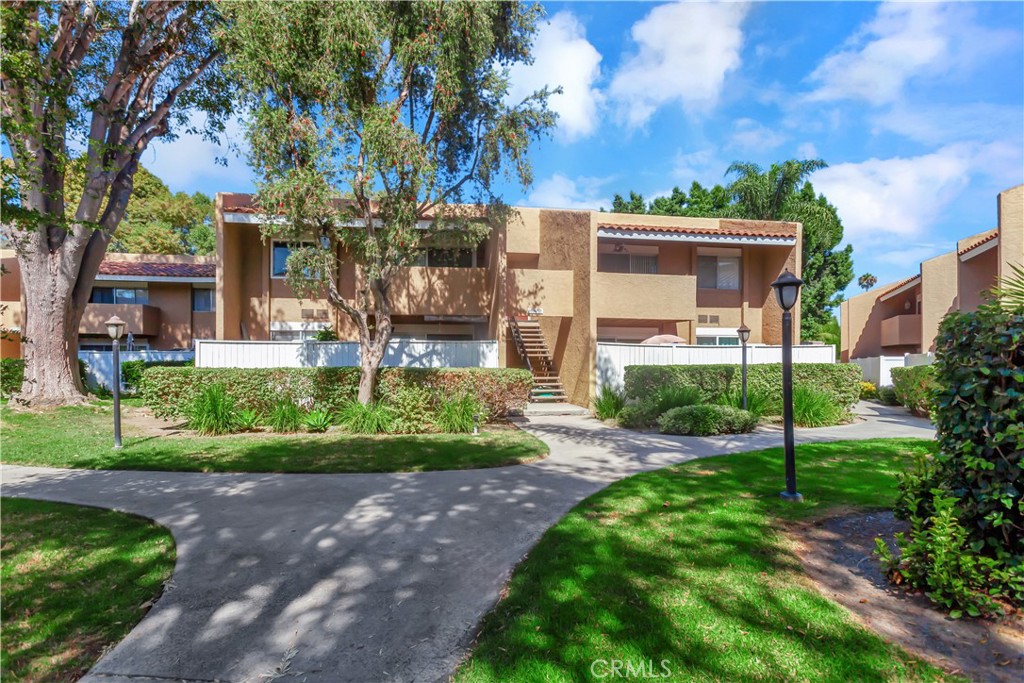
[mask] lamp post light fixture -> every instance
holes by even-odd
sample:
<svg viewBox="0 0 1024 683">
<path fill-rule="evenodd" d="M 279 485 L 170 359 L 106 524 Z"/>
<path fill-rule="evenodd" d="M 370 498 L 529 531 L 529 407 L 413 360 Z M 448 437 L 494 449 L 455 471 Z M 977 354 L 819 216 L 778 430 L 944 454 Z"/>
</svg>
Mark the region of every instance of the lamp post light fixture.
<svg viewBox="0 0 1024 683">
<path fill-rule="evenodd" d="M 112 394 L 113 398 L 114 422 L 114 450 L 122 447 L 121 435 L 120 392 L 120 370 L 119 353 L 120 339 L 124 332 L 125 322 L 116 316 L 112 316 L 105 324 L 109 335 L 112 340 L 113 366 Z"/>
<path fill-rule="evenodd" d="M 782 498 L 799 503 L 803 498 L 796 488 L 794 431 L 793 418 L 792 347 L 792 317 L 791 310 L 796 304 L 803 281 L 786 269 L 771 285 L 775 291 L 778 303 L 782 309 L 782 366 L 784 438 L 786 490 L 780 494 Z"/>
<path fill-rule="evenodd" d="M 741 387 L 742 409 L 746 410 L 748 406 L 747 395 L 747 344 L 751 330 L 744 323 L 736 330 L 742 346 L 742 360 L 741 371 L 742 383 Z"/>
</svg>

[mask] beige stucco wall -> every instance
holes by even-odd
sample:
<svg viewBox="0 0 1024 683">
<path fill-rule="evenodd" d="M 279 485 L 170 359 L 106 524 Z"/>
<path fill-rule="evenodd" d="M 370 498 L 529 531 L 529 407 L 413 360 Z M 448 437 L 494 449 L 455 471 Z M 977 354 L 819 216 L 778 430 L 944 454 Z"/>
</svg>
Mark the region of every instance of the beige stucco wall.
<svg viewBox="0 0 1024 683">
<path fill-rule="evenodd" d="M 21 295 L 20 269 L 14 250 L 0 250 L 0 261 L 3 265 L 3 273 L 0 277 L 0 325 L 5 329 L 20 328 L 24 323 Z M 0 358 L 16 358 L 21 357 L 21 344 L 19 335 L 10 335 L 10 339 L 0 339 Z"/>
<path fill-rule="evenodd" d="M 998 277 L 1003 278 L 1009 277 L 1012 273 L 1011 265 L 1024 268 L 1024 185 L 1018 185 L 999 194 L 997 202 L 998 208 L 999 234 L 999 266 Z"/>
<path fill-rule="evenodd" d="M 984 299 L 984 293 L 996 284 L 999 267 L 999 251 L 998 246 L 989 249 L 971 258 L 959 261 L 959 271 L 957 277 L 959 310 L 967 312 L 976 310 Z"/>
<path fill-rule="evenodd" d="M 920 284 L 883 301 L 881 297 L 899 282 L 892 282 L 877 287 L 868 292 L 852 297 L 840 305 L 840 359 L 845 362 L 853 358 L 864 358 L 885 355 L 901 355 L 905 353 L 916 353 L 920 351 L 920 344 L 916 343 L 894 347 L 883 347 L 882 330 L 884 320 L 899 316 L 916 313 L 916 300 L 921 291 Z M 905 332 L 904 339 L 908 338 Z"/>
<path fill-rule="evenodd" d="M 151 282 L 148 287 L 149 305 L 160 310 L 158 333 L 151 340 L 151 348 L 161 350 L 192 348 L 192 339 L 191 284 L 174 282 Z"/>
<path fill-rule="evenodd" d="M 942 318 L 951 311 L 957 309 L 958 301 L 958 257 L 955 251 L 921 262 L 921 300 L 921 345 L 923 350 L 934 351 L 934 341 Z"/>
</svg>

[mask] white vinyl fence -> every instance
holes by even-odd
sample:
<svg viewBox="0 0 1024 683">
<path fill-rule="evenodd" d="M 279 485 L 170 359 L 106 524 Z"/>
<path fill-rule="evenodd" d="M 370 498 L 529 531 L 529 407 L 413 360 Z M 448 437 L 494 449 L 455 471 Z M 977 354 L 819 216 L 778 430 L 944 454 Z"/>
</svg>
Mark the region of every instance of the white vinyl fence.
<svg viewBox="0 0 1024 683">
<path fill-rule="evenodd" d="M 86 363 L 86 382 L 91 388 L 102 387 L 108 390 L 112 390 L 114 373 L 113 360 L 113 353 L 109 351 L 79 351 L 79 359 Z M 185 361 L 193 359 L 195 353 L 191 350 L 177 351 L 158 351 L 143 350 L 139 351 L 120 351 L 120 363 L 136 360 L 141 360 L 149 362 L 166 361 Z"/>
<path fill-rule="evenodd" d="M 896 367 L 908 367 L 931 364 L 934 360 L 934 354 L 930 353 L 922 354 L 907 354 L 903 356 L 883 356 L 851 359 L 851 362 L 861 366 L 863 379 L 873 383 L 877 386 L 892 386 L 891 370 Z"/>
<path fill-rule="evenodd" d="M 610 343 L 598 343 L 596 362 L 597 388 L 599 392 L 605 384 L 621 390 L 624 380 L 624 368 L 629 365 L 685 365 L 740 364 L 742 359 L 742 346 L 654 345 Z M 798 345 L 793 347 L 793 363 L 835 363 L 835 350 L 833 345 Z M 747 363 L 754 364 L 782 363 L 782 346 L 747 345 Z"/>
<path fill-rule="evenodd" d="M 359 365 L 359 342 L 273 341 L 243 341 L 195 340 L 195 367 L 273 368 L 280 367 L 342 367 Z M 382 365 L 392 367 L 431 368 L 452 368 L 465 367 L 498 368 L 498 341 L 428 341 L 393 339 L 389 344 Z"/>
</svg>

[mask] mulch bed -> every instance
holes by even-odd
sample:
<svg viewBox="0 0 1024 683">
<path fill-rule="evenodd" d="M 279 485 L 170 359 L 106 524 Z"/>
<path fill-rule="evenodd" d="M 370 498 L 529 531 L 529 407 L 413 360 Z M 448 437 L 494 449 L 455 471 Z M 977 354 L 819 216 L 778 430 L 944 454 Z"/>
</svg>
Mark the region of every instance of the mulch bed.
<svg viewBox="0 0 1024 683">
<path fill-rule="evenodd" d="M 837 517 L 799 526 L 790 533 L 808 574 L 826 596 L 850 610 L 860 622 L 886 639 L 952 673 L 962 674 L 973 681 L 1016 683 L 1024 679 L 1024 623 L 1018 615 L 997 621 L 965 618 L 955 621 L 935 607 L 927 597 L 919 593 L 909 593 L 888 583 L 874 552 L 876 536 L 891 539 L 895 532 L 907 530 L 905 523 L 895 519 L 890 511 Z"/>
</svg>

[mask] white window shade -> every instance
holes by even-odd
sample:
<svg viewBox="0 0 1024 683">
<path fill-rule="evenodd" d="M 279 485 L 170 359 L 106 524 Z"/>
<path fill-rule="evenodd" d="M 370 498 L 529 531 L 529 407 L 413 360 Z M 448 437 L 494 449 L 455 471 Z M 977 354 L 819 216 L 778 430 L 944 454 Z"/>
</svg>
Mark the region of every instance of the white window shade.
<svg viewBox="0 0 1024 683">
<path fill-rule="evenodd" d="M 717 288 L 727 290 L 740 290 L 740 258 L 736 257 L 717 257 Z"/>
</svg>

